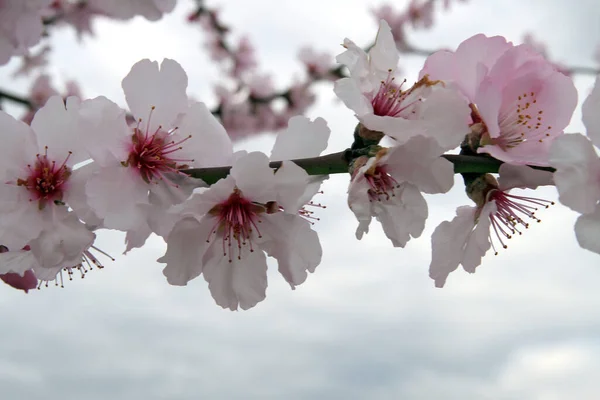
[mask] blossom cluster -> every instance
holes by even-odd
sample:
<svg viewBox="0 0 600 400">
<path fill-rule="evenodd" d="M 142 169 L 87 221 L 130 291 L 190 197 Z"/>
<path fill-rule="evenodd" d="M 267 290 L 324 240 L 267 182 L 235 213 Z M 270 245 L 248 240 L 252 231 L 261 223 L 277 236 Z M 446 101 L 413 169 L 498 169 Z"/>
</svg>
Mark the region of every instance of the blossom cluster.
<svg viewBox="0 0 600 400">
<path fill-rule="evenodd" d="M 0 277 L 9 285 L 27 291 L 44 281 L 61 280 L 63 274 L 85 273 L 105 253 L 94 244 L 98 230 L 111 229 L 125 232 L 126 251 L 143 246 L 152 233 L 165 239 L 166 253 L 160 258 L 168 284 L 185 285 L 202 274 L 216 303 L 226 309 L 249 309 L 265 298 L 267 285 L 267 256 L 276 259 L 279 272 L 292 289 L 303 283 L 321 262 L 322 249 L 309 208 L 329 170 L 310 167 L 324 162 L 330 131 L 325 120 L 288 115 L 269 155 L 259 152 L 234 151 L 230 132 L 203 103 L 187 97 L 187 74 L 176 61 L 167 59 L 161 62 L 139 60 L 122 82 L 127 110 L 103 96 L 82 100 L 73 87 L 63 97 L 40 80 L 40 109 L 24 123 L 1 111 L 0 186 Z M 538 219 L 536 211 L 551 204 L 548 200 L 514 194 L 511 189 L 557 185 L 561 202 L 582 214 L 574 229 L 583 248 L 600 253 L 597 233 L 600 228 L 600 161 L 593 145 L 600 146 L 600 86 L 598 82 L 582 108 L 588 136 L 563 134 L 577 104 L 577 93 L 571 79 L 528 44 L 515 45 L 502 37 L 472 36 L 453 51 L 441 51 L 428 56 L 416 82 L 411 85 L 399 75 L 398 63 L 400 55 L 390 25 L 382 19 L 375 43 L 367 52 L 347 38 L 337 60 L 350 73 L 334 83 L 334 92 L 353 113 L 357 123 L 352 146 L 343 153 L 344 172 L 349 172 L 348 205 L 357 220 L 356 239 L 368 233 L 374 217 L 394 247 L 403 247 L 423 233 L 429 212 L 424 194 L 444 194 L 453 187 L 455 172 L 461 173 L 472 206 L 458 207 L 454 220 L 442 222 L 433 233 L 429 274 L 437 287 L 444 286 L 450 273 L 462 265 L 467 272 L 475 272 L 486 252 L 506 246 L 506 241 Z M 457 166 L 462 157 L 500 162 L 499 176 Z M 219 179 L 209 179 L 208 171 L 228 171 Z M 172 3 L 155 1 L 155 6 L 164 11 Z M 460 148 L 454 162 L 444 153 Z M 383 147 L 383 137 L 392 145 Z"/>
</svg>

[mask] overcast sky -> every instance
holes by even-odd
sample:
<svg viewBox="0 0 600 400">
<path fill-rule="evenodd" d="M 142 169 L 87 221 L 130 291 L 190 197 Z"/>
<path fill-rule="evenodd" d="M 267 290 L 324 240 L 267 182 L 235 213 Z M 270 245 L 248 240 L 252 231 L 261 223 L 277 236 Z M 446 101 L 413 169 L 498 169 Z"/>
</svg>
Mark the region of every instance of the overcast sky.
<svg viewBox="0 0 600 400">
<path fill-rule="evenodd" d="M 316 228 L 324 250 L 323 262 L 305 283 L 292 292 L 270 262 L 268 298 L 247 312 L 231 312 L 216 306 L 202 277 L 182 288 L 168 286 L 162 274 L 163 266 L 155 261 L 166 249 L 161 239 L 152 238 L 146 246 L 63 288 L 49 288 L 27 294 L 0 285 L 0 399 L 84 399 L 462 399 L 600 399 L 600 256 L 578 248 L 572 229 L 576 215 L 558 204 L 540 214 L 542 219 L 497 256 L 488 254 L 474 276 L 460 270 L 451 275 L 444 289 L 435 289 L 428 276 L 431 231 L 442 221 L 452 218 L 456 207 L 468 203 L 459 177 L 451 194 L 428 197 L 430 214 L 424 234 L 404 249 L 394 249 L 377 223 L 360 243 L 354 237 L 356 223 L 346 204 L 347 176 L 333 176 L 317 200 L 327 205 Z M 127 24 L 97 21 L 97 37 L 78 43 L 70 28 L 53 32 L 52 75 L 58 80 L 77 79 L 87 97 L 103 94 L 124 105 L 121 82 L 133 63 L 143 58 L 178 60 L 190 76 L 189 94 L 210 104 L 219 73 L 202 50 L 203 34 L 183 21 L 193 2 L 181 0 L 175 12 L 155 24 L 138 18 Z M 368 10 L 381 2 L 359 0 L 251 1 L 208 1 L 208 5 L 221 4 L 223 18 L 237 34 L 247 33 L 258 50 L 261 66 L 284 85 L 303 72 L 295 54 L 306 43 L 336 55 L 345 36 L 364 44 L 373 40 L 377 27 Z M 600 38 L 600 11 L 595 0 L 515 0 L 491 1 L 457 2 L 449 12 L 439 13 L 434 30 L 410 33 L 410 43 L 423 48 L 454 47 L 475 33 L 501 34 L 518 43 L 526 31 L 547 42 L 555 59 L 570 65 L 593 65 L 592 54 Z M 351 112 L 334 100 L 330 84 L 318 86 L 319 102 L 307 114 L 326 118 L 333 132 L 328 150 L 334 152 L 349 146 L 355 121 Z M 1 87 L 25 94 L 30 82 L 9 78 L 17 63 L 0 68 Z M 123 236 L 110 233 L 99 237 L 99 247 L 117 256 L 122 250 Z M 407 57 L 400 61 L 410 80 L 416 76 L 422 57 Z M 274 137 L 267 135 L 247 143 L 248 148 L 269 150 Z M 575 77 L 581 100 L 591 87 L 593 77 Z M 553 189 L 536 191 L 537 196 L 556 199 Z M 581 131 L 578 109 L 569 131 Z"/>
</svg>

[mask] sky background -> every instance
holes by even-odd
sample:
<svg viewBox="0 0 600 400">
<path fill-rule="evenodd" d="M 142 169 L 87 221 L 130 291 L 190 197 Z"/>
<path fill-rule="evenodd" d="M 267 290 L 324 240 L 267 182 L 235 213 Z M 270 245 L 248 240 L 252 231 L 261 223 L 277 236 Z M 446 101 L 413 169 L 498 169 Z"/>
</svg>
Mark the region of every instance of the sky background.
<svg viewBox="0 0 600 400">
<path fill-rule="evenodd" d="M 460 178 L 450 194 L 427 197 L 430 213 L 424 234 L 401 249 L 394 249 L 376 222 L 360 243 L 355 238 L 356 221 L 346 205 L 347 175 L 332 176 L 316 200 L 327 205 L 316 227 L 324 250 L 323 262 L 305 283 L 292 292 L 270 260 L 268 298 L 249 311 L 232 312 L 216 306 L 202 277 L 183 287 L 169 287 L 156 260 L 166 249 L 161 239 L 152 237 L 144 248 L 121 257 L 123 236 L 115 233 L 99 234 L 98 245 L 118 259 L 61 289 L 52 287 L 27 294 L 0 285 L 0 399 L 114 399 L 507 399 L 513 400 L 600 399 L 600 256 L 578 248 L 572 229 L 576 215 L 559 204 L 539 214 L 542 219 L 497 256 L 489 252 L 474 276 L 460 270 L 451 274 L 444 289 L 436 289 L 428 276 L 431 231 L 442 221 L 453 218 L 456 206 L 468 204 Z M 192 1 L 180 0 L 175 11 L 156 24 L 139 18 L 127 23 L 96 21 L 97 36 L 78 42 L 71 28 L 53 31 L 50 71 L 57 82 L 75 78 L 88 98 L 102 94 L 125 106 L 120 82 L 137 60 L 171 58 L 180 62 L 189 75 L 189 95 L 214 105 L 212 90 L 220 75 L 202 47 L 203 32 L 185 22 L 185 16 L 192 8 Z M 308 44 L 336 55 L 345 36 L 362 45 L 372 42 L 378 26 L 368 11 L 383 2 L 356 0 L 255 1 L 245 2 L 211 0 L 208 5 L 221 4 L 223 20 L 231 26 L 235 35 L 247 33 L 256 47 L 261 66 L 283 86 L 304 72 L 295 55 L 300 47 Z M 420 48 L 454 47 L 475 33 L 500 34 L 517 43 L 529 31 L 548 44 L 552 58 L 570 65 L 593 66 L 592 54 L 600 39 L 600 11 L 595 0 L 513 0 L 491 1 L 456 2 L 450 11 L 437 13 L 434 29 L 409 33 L 409 42 Z M 318 85 L 319 100 L 307 115 L 325 117 L 332 130 L 329 153 L 349 147 L 355 119 L 333 96 L 331 83 Z M 30 80 L 10 78 L 18 62 L 0 68 L 0 87 L 26 95 Z M 400 60 L 409 82 L 415 78 L 423 57 L 407 56 Z M 275 137 L 267 134 L 237 147 L 269 151 Z M 574 78 L 582 101 L 594 82 L 592 76 Z M 578 108 L 568 132 L 582 131 Z M 557 199 L 553 188 L 536 191 L 538 197 Z"/>
</svg>

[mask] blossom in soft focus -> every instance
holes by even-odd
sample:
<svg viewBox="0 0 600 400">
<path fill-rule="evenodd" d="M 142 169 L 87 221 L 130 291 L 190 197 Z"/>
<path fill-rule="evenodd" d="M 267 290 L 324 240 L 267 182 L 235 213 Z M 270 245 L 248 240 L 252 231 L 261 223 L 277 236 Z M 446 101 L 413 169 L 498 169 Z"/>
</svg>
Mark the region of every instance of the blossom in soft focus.
<svg viewBox="0 0 600 400">
<path fill-rule="evenodd" d="M 126 112 L 103 96 L 83 102 L 79 113 L 83 125 L 82 140 L 90 153 L 96 166 L 86 184 L 87 203 L 95 215 L 102 220 L 104 227 L 126 231 L 139 246 L 152 231 L 158 234 L 168 233 L 170 226 L 161 224 L 164 219 L 155 213 L 166 213 L 167 208 L 184 200 L 201 181 L 190 178 L 180 171 L 185 168 L 220 166 L 230 164 L 232 145 L 225 131 L 202 102 L 188 102 L 186 73 L 176 61 L 165 59 L 159 68 L 158 63 L 145 60 L 136 63 L 123 81 L 123 87 L 129 108 L 136 121 L 131 127 L 126 122 Z"/>
<path fill-rule="evenodd" d="M 529 225 L 530 221 L 540 221 L 535 212 L 541 208 L 546 208 L 553 202 L 533 197 L 515 195 L 508 192 L 516 187 L 534 189 L 538 186 L 552 184 L 552 173 L 545 171 L 538 171 L 526 166 L 503 164 L 500 168 L 500 183 L 490 174 L 482 175 L 467 183 L 467 194 L 476 203 L 475 207 L 463 206 L 456 209 L 456 217 L 451 221 L 444 221 L 437 227 L 432 235 L 432 259 L 428 275 L 435 281 L 436 287 L 443 287 L 449 274 L 461 264 L 466 272 L 473 273 L 481 263 L 483 257 L 491 247 L 497 255 L 496 246 L 507 248 L 507 241 L 515 235 L 520 235 Z"/>
<path fill-rule="evenodd" d="M 176 0 L 87 0 L 86 6 L 113 18 L 127 20 L 139 15 L 151 21 L 155 21 L 161 19 L 163 15 L 170 12 L 175 8 Z"/>
<path fill-rule="evenodd" d="M 582 214 L 578 219 L 575 225 L 575 231 L 577 239 L 581 247 L 600 254 L 600 181 L 600 160 L 597 151 L 600 146 L 600 78 L 596 78 L 594 88 L 585 101 L 582 108 L 583 120 L 587 133 L 587 137 L 580 134 L 572 134 L 566 135 L 556 140 L 552 147 L 550 155 L 550 165 L 556 169 L 554 178 L 561 203 Z"/>
<path fill-rule="evenodd" d="M 308 272 L 314 272 L 321 259 L 322 251 L 317 234 L 310 228 L 311 224 L 292 210 L 281 208 L 277 200 L 283 196 L 292 203 L 288 193 L 280 193 L 283 188 L 277 185 L 274 172 L 269 166 L 269 158 L 262 153 L 255 152 L 247 154 L 238 154 L 228 177 L 220 180 L 208 189 L 197 189 L 189 199 L 176 209 L 180 219 L 167 238 L 167 250 L 165 255 L 158 260 L 167 264 L 163 272 L 170 284 L 183 285 L 202 274 L 208 283 L 212 296 L 221 307 L 234 310 L 238 308 L 249 309 L 265 298 L 267 283 L 267 272 L 266 254 L 277 259 L 280 272 L 292 288 L 304 282 Z M 304 190 L 294 189 L 294 193 L 302 194 Z M 300 186 L 307 185 L 300 180 Z"/>
<path fill-rule="evenodd" d="M 454 184 L 453 164 L 439 156 L 444 152 L 434 139 L 416 136 L 403 145 L 381 150 L 353 172 L 348 192 L 348 204 L 359 222 L 355 237 L 361 239 L 364 233 L 368 233 L 371 220 L 374 216 L 382 225 L 384 231 L 395 247 L 404 247 L 411 237 L 419 237 L 423 231 L 428 214 L 427 204 L 421 192 L 430 193 L 446 193 Z"/>
<path fill-rule="evenodd" d="M 569 122 L 577 103 L 577 92 L 571 79 L 560 72 L 548 61 L 528 45 L 515 46 L 500 36 L 490 37 L 478 34 L 460 44 L 456 51 L 439 51 L 428 57 L 419 76 L 443 81 L 458 88 L 463 94 L 473 110 L 471 128 L 477 136 L 478 153 L 487 153 L 500 160 L 514 164 L 547 166 L 549 150 L 553 140 L 562 134 Z"/>
<path fill-rule="evenodd" d="M 354 111 L 360 122 L 370 130 L 382 132 L 396 140 L 398 144 L 405 143 L 410 137 L 418 135 L 435 138 L 446 151 L 458 147 L 469 130 L 467 123 L 470 111 L 460 95 L 456 90 L 444 87 L 443 82 L 429 79 L 426 75 L 412 86 L 406 87 L 406 81 L 397 82 L 395 75 L 399 56 L 388 24 L 382 19 L 375 44 L 367 53 L 348 39 L 343 43 L 347 50 L 337 57 L 337 61 L 347 66 L 350 72 L 350 77 L 341 79 L 335 82 L 334 91 L 347 107 Z"/>
<path fill-rule="evenodd" d="M 25 55 L 21 58 L 21 64 L 19 68 L 12 74 L 13 77 L 26 76 L 30 74 L 34 70 L 38 68 L 46 67 L 48 63 L 48 56 L 50 52 L 50 46 L 44 46 L 34 53 L 29 53 Z"/>
<path fill-rule="evenodd" d="M 29 48 L 35 45 L 39 42 L 44 30 L 42 21 L 42 17 L 46 8 L 52 3 L 52 0 L 3 0 L 0 4 L 0 65 L 6 64 L 13 55 L 23 55 L 27 54 Z"/>
<path fill-rule="evenodd" d="M 299 60 L 304 64 L 308 75 L 316 79 L 320 79 L 328 77 L 330 69 L 333 63 L 333 57 L 328 52 L 316 52 L 312 47 L 304 47 L 299 50 L 298 55 Z"/>
<path fill-rule="evenodd" d="M 79 39 L 85 34 L 93 35 L 92 22 L 96 17 L 106 17 L 121 20 L 127 20 L 139 15 L 151 21 L 155 21 L 161 19 L 163 15 L 172 11 L 176 4 L 176 0 L 88 0 L 84 1 L 72 0 L 54 0 L 52 3 L 52 9 L 58 24 L 70 24 L 75 30 Z"/>
</svg>

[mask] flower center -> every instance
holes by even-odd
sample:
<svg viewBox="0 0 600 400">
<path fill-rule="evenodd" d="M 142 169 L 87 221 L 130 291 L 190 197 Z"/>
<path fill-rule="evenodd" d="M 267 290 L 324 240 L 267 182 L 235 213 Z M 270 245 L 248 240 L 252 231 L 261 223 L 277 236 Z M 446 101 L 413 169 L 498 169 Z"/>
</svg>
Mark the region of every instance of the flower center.
<svg viewBox="0 0 600 400">
<path fill-rule="evenodd" d="M 375 167 L 370 169 L 365 172 L 365 177 L 370 187 L 367 192 L 369 197 L 369 202 L 377 201 L 388 200 L 395 195 L 394 190 L 400 187 L 399 183 L 387 172 L 385 166 L 376 165 Z"/>
<path fill-rule="evenodd" d="M 241 260 L 242 246 L 249 246 L 250 253 L 254 251 L 252 240 L 253 236 L 257 235 L 260 239 L 262 236 L 258 228 L 257 224 L 261 222 L 260 217 L 261 213 L 267 212 L 267 208 L 260 204 L 251 201 L 243 197 L 242 193 L 239 189 L 235 188 L 229 198 L 212 208 L 209 213 L 217 217 L 217 221 L 210 233 L 207 242 L 210 242 L 212 235 L 218 236 L 222 236 L 223 255 L 229 257 L 229 262 L 232 262 L 232 256 L 237 246 L 237 258 Z"/>
<path fill-rule="evenodd" d="M 487 128 L 483 138 L 482 145 L 491 144 L 496 145 L 505 150 L 515 147 L 525 142 L 536 142 L 543 143 L 546 138 L 552 136 L 552 126 L 544 124 L 544 111 L 537 101 L 537 92 L 531 91 L 519 95 L 511 102 L 501 108 L 498 117 L 498 122 L 500 133 L 498 137 L 492 138 L 487 133 Z M 472 111 L 477 112 L 476 108 L 472 107 Z M 476 117 L 481 121 L 481 116 Z"/>
<path fill-rule="evenodd" d="M 497 209 L 497 211 L 489 215 L 491 225 L 498 240 L 503 248 L 508 248 L 503 239 L 511 239 L 514 234 L 522 234 L 520 229 L 529 227 L 527 219 L 542 222 L 535 214 L 539 207 L 547 208 L 555 203 L 548 200 L 536 198 L 512 195 L 499 189 L 492 189 L 487 194 L 487 201 L 495 201 Z M 498 254 L 492 240 L 491 241 L 495 254 Z"/>
<path fill-rule="evenodd" d="M 382 116 L 401 117 L 406 118 L 415 113 L 414 105 L 422 100 L 421 94 L 425 88 L 435 85 L 442 81 L 430 81 L 427 75 L 417 82 L 408 90 L 402 92 L 402 87 L 406 80 L 405 78 L 399 85 L 395 83 L 395 79 L 392 75 L 391 68 L 388 73 L 388 77 L 385 81 L 381 81 L 379 90 L 371 100 L 375 115 Z"/>
<path fill-rule="evenodd" d="M 62 163 L 57 165 L 57 163 L 48 159 L 47 151 L 49 147 L 45 147 L 45 154 L 37 154 L 35 164 L 27 164 L 28 174 L 27 178 L 17 178 L 17 185 L 25 187 L 32 196 L 29 201 L 39 201 L 39 210 L 43 209 L 48 202 L 61 201 L 65 189 L 65 185 L 71 173 L 71 169 L 67 166 L 67 162 L 72 153 L 69 151 L 68 155 Z"/>
<path fill-rule="evenodd" d="M 173 173 L 180 173 L 180 169 L 189 167 L 184 163 L 193 162 L 193 159 L 177 159 L 175 153 L 184 148 L 180 145 L 192 137 L 190 135 L 178 141 L 172 140 L 172 135 L 178 128 L 176 127 L 165 132 L 160 125 L 153 133 L 149 131 L 150 117 L 145 130 L 140 127 L 142 119 L 138 120 L 137 126 L 133 129 L 133 133 L 127 160 L 121 163 L 124 166 L 129 166 L 133 168 L 137 168 L 143 180 L 147 183 L 151 182 L 156 183 L 160 180 L 167 178 L 166 174 Z"/>
</svg>

